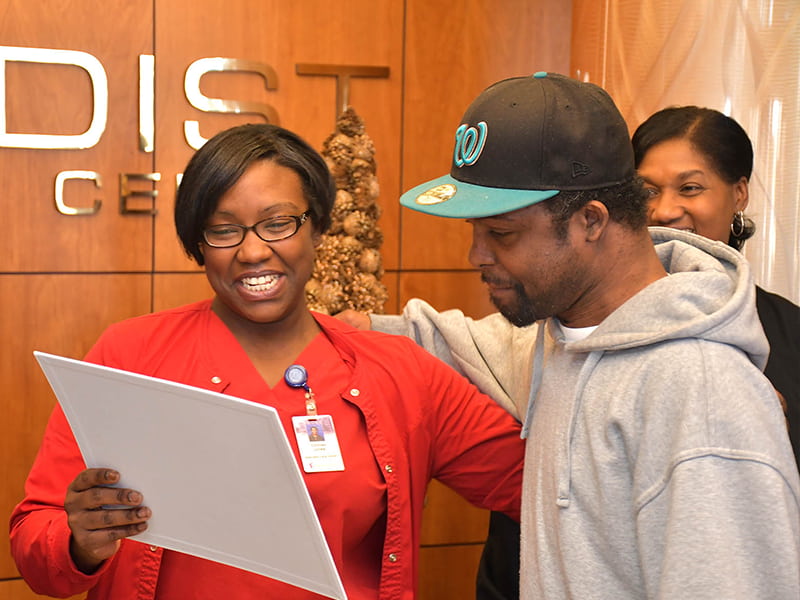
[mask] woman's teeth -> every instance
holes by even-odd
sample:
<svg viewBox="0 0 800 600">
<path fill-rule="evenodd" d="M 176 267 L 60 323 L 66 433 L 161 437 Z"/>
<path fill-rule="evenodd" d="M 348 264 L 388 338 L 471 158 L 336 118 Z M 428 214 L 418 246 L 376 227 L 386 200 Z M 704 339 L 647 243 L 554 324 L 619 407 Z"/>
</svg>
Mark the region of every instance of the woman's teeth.
<svg viewBox="0 0 800 600">
<path fill-rule="evenodd" d="M 241 280 L 244 287 L 249 291 L 253 291 L 257 292 L 266 291 L 273 287 L 279 278 L 277 275 L 271 275 L 269 276 L 247 277 Z"/>
</svg>

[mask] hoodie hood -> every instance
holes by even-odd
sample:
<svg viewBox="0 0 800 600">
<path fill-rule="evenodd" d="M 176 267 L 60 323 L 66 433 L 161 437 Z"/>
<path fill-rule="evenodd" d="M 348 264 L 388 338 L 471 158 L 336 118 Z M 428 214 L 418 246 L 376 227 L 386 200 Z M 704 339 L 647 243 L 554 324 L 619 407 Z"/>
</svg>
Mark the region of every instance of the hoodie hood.
<svg viewBox="0 0 800 600">
<path fill-rule="evenodd" d="M 727 245 L 692 233 L 661 227 L 651 227 L 650 232 L 658 255 L 668 275 L 649 285 L 627 301 L 605 319 L 589 337 L 566 346 L 567 351 L 586 352 L 624 350 L 678 338 L 698 338 L 739 347 L 761 371 L 766 364 L 769 348 L 758 319 L 755 302 L 755 287 L 748 262 L 740 253 Z"/>
<path fill-rule="evenodd" d="M 566 352 L 589 353 L 580 375 L 573 406 L 573 424 L 580 407 L 580 395 L 588 377 L 604 353 L 631 349 L 684 338 L 703 339 L 736 347 L 743 351 L 759 370 L 763 370 L 768 357 L 769 347 L 758 317 L 755 301 L 755 287 L 748 262 L 740 253 L 722 242 L 713 241 L 695 234 L 665 227 L 650 227 L 650 232 L 658 255 L 668 275 L 650 284 L 625 302 L 600 323 L 596 329 L 583 340 L 564 343 Z M 535 345 L 532 377 L 526 417 L 523 422 L 522 437 L 528 437 L 533 409 L 542 379 L 546 337 L 557 338 L 559 329 L 549 319 L 539 329 Z"/>
</svg>

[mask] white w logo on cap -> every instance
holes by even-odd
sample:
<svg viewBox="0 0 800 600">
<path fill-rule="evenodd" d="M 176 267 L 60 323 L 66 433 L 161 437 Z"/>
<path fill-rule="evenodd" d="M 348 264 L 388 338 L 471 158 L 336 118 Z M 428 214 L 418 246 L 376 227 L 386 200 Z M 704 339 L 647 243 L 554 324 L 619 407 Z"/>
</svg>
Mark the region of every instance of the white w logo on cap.
<svg viewBox="0 0 800 600">
<path fill-rule="evenodd" d="M 487 130 L 487 126 L 486 122 L 482 121 L 477 124 L 477 128 L 463 124 L 459 126 L 456 132 L 456 141 L 454 151 L 454 162 L 456 166 L 461 167 L 465 165 L 469 166 L 475 163 L 481 154 L 485 145 Z"/>
</svg>

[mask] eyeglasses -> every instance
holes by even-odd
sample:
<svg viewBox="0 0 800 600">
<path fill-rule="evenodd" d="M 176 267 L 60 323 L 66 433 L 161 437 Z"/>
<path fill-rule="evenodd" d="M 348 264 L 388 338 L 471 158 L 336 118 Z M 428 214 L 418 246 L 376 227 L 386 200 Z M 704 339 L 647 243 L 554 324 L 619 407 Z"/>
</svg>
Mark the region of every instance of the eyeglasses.
<svg viewBox="0 0 800 600">
<path fill-rule="evenodd" d="M 274 217 L 262 220 L 249 227 L 236 224 L 228 224 L 216 225 L 206 228 L 203 232 L 204 241 L 210 246 L 217 248 L 228 248 L 238 246 L 243 242 L 248 231 L 252 230 L 262 240 L 266 242 L 274 242 L 286 239 L 296 234 L 300 227 L 309 217 L 311 211 L 307 211 L 298 216 L 291 215 Z"/>
</svg>

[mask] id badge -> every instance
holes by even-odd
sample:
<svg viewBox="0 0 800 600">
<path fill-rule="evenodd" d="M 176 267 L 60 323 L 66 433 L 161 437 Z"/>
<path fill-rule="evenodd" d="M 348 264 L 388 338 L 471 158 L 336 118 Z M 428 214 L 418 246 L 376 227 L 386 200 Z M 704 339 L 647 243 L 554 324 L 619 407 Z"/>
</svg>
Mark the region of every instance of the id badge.
<svg viewBox="0 0 800 600">
<path fill-rule="evenodd" d="M 303 468 L 306 473 L 321 472 L 344 471 L 344 464 L 331 415 L 315 415 L 313 416 L 298 416 L 292 417 L 294 432 L 296 437 Z"/>
</svg>

